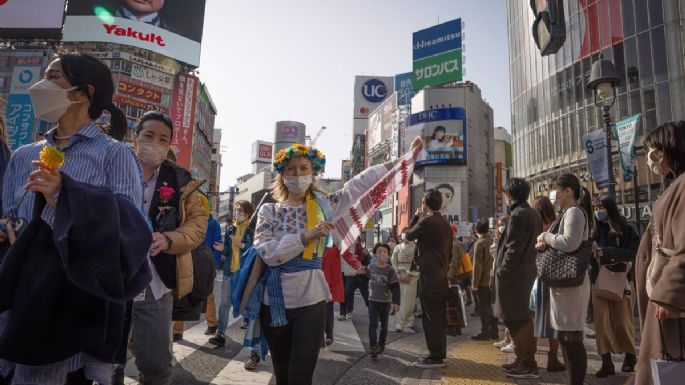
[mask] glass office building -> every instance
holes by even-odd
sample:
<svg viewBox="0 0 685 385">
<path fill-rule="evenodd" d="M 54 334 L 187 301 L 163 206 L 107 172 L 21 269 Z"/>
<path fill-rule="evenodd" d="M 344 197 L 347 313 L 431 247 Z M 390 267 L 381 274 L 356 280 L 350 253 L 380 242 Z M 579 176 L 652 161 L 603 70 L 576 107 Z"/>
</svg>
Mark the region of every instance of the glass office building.
<svg viewBox="0 0 685 385">
<path fill-rule="evenodd" d="M 552 178 L 563 172 L 571 172 L 577 175 L 593 193 L 599 193 L 591 182 L 586 156 L 581 141 L 582 135 L 602 128 L 601 111 L 594 105 L 593 92 L 585 87 L 589 81 L 592 63 L 603 57 L 613 62 L 621 82 L 617 89 L 617 99 L 611 110 L 613 122 L 641 112 L 642 116 L 637 142 L 640 147 L 645 132 L 663 122 L 685 118 L 685 87 L 683 50 L 685 5 L 681 0 L 564 0 L 567 36 L 563 47 L 555 54 L 542 57 L 533 40 L 531 31 L 534 19 L 529 0 L 506 0 L 507 12 L 514 163 L 515 174 L 532 181 L 535 195 L 546 194 Z M 644 205 L 653 202 L 660 188 L 660 178 L 648 172 L 645 164 L 644 151 L 638 147 L 638 170 L 639 200 Z M 632 183 L 623 181 L 615 145 L 614 156 L 617 198 L 625 213 L 634 220 Z M 649 209 L 644 209 L 640 215 L 644 221 L 649 215 Z"/>
</svg>

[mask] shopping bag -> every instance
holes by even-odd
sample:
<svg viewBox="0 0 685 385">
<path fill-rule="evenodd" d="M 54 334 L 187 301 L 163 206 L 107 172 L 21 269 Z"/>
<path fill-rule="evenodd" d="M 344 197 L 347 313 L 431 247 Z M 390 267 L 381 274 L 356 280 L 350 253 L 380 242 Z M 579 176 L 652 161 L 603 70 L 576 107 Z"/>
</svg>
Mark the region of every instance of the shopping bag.
<svg viewBox="0 0 685 385">
<path fill-rule="evenodd" d="M 685 359 L 684 355 L 685 345 L 685 340 L 683 337 L 682 323 L 684 319 L 679 319 L 678 322 L 679 329 L 680 355 L 678 358 L 674 358 L 667 350 L 661 322 L 659 320 L 659 328 L 662 346 L 662 359 L 650 359 L 651 372 L 654 385 L 669 385 L 682 383 L 685 378 Z"/>
</svg>

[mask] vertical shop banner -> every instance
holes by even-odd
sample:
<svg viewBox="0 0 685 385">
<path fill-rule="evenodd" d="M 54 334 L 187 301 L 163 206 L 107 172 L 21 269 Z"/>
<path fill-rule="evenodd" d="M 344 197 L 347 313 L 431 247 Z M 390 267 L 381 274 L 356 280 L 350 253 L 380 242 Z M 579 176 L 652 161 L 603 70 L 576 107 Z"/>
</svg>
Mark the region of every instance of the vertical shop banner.
<svg viewBox="0 0 685 385">
<path fill-rule="evenodd" d="M 183 74 L 179 74 L 176 79 L 176 85 L 173 96 L 171 112 L 171 117 L 174 124 L 174 138 L 173 142 L 177 163 L 190 170 L 195 117 L 195 109 L 196 103 L 198 82 L 196 77 Z"/>
<path fill-rule="evenodd" d="M 13 59 L 15 60 L 15 64 L 12 74 L 9 97 L 8 95 L 5 114 L 9 145 L 13 151 L 22 146 L 33 142 L 34 111 L 28 88 L 41 78 L 42 57 L 32 57 L 26 58 L 18 57 Z"/>
<path fill-rule="evenodd" d="M 604 130 L 598 130 L 587 134 L 582 137 L 584 147 L 586 151 L 592 177 L 598 189 L 606 188 L 610 185 L 606 151 L 607 150 L 606 136 Z"/>
<path fill-rule="evenodd" d="M 399 74 L 395 76 L 395 90 L 397 94 L 397 102 L 398 106 L 411 106 L 411 98 L 416 94 L 412 85 L 413 72 L 406 72 L 408 73 Z"/>
<path fill-rule="evenodd" d="M 635 160 L 635 141 L 637 129 L 641 115 L 639 112 L 638 114 L 620 121 L 616 122 L 615 127 L 616 132 L 615 132 L 619 145 L 619 152 L 623 174 L 624 181 L 631 181 Z"/>
<path fill-rule="evenodd" d="M 412 85 L 414 90 L 419 90 L 427 86 L 439 85 L 451 82 L 461 81 L 463 73 L 462 68 L 463 63 L 462 56 L 462 26 L 461 19 L 456 19 L 413 33 L 413 66 Z"/>
</svg>

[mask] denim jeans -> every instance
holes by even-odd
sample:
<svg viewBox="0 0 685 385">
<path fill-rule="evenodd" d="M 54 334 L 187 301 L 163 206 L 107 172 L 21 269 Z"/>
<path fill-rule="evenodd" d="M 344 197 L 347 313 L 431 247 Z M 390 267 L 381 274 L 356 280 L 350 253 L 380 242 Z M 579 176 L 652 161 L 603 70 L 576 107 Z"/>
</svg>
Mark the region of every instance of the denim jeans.
<svg viewBox="0 0 685 385">
<path fill-rule="evenodd" d="M 218 314 L 217 334 L 223 335 L 225 333 L 230 315 L 231 303 L 231 282 L 232 274 L 230 275 L 223 275 L 221 287 L 221 295 Z"/>
<path fill-rule="evenodd" d="M 388 330 L 388 322 L 391 305 L 391 303 L 378 302 L 371 300 L 369 303 L 369 310 L 368 308 L 369 316 L 369 342 L 371 347 L 380 347 L 385 346 Z M 380 336 L 377 335 L 377 329 L 380 320 Z"/>
</svg>

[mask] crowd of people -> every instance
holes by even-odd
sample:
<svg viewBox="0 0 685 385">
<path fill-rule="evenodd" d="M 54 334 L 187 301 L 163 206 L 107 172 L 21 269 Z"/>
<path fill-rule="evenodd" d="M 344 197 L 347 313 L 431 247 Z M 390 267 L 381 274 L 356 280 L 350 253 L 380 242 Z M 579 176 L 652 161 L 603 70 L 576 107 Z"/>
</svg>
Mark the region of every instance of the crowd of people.
<svg viewBox="0 0 685 385">
<path fill-rule="evenodd" d="M 547 372 L 566 371 L 569 385 L 582 385 L 588 372 L 585 331 L 588 309 L 592 309 L 597 349 L 603 364 L 594 375 L 600 379 L 616 374 L 612 355 L 623 355 L 622 372 L 635 372 L 636 385 L 652 384 L 650 359 L 682 355 L 681 319 L 685 313 L 685 252 L 682 199 L 685 165 L 685 122 L 670 122 L 655 128 L 645 136 L 649 170 L 665 178 L 664 190 L 654 205 L 652 220 L 642 239 L 621 215 L 613 197 L 591 194 L 572 173 L 557 175 L 548 196 L 530 197 L 530 183 L 514 177 L 504 188 L 509 214 L 498 218 L 491 229 L 488 218 L 478 219 L 471 234 L 460 234 L 440 212 L 444 202 L 439 190 L 427 190 L 408 226 L 367 251 L 360 238 L 344 250 L 335 240 L 336 220 L 394 167 L 392 162 L 375 166 L 347 182 L 341 191 L 325 193 L 314 182 L 326 163 L 324 153 L 298 144 L 277 153 L 273 165 L 276 175 L 269 198 L 256 207 L 248 201 L 235 202 L 233 222 L 222 235 L 218 222 L 211 215 L 207 197 L 200 192 L 203 182 L 170 159 L 175 129 L 170 117 L 158 112 L 145 113 L 135 127 L 132 149 L 121 142 L 127 129 L 124 115 L 112 102 L 114 88 L 109 68 L 90 55 L 60 54 L 49 66 L 43 79 L 29 89 L 38 117 L 57 126 L 33 143 L 18 149 L 10 156 L 5 142 L 0 148 L 3 177 L 0 273 L 0 384 L 122 384 L 127 353 L 134 356 L 141 384 L 164 385 L 171 381 L 172 343 L 183 339 L 184 321 L 198 320 L 203 312 L 209 344 L 223 348 L 230 319 L 241 318 L 245 346 L 252 350 L 244 369 L 255 370 L 270 352 L 276 384 L 311 384 L 321 348 L 334 344 L 335 303 L 339 303 L 339 323 L 352 321 L 357 289 L 368 309 L 368 345 L 372 360 L 384 354 L 389 330 L 400 333 L 413 332 L 415 319 L 420 317 L 428 354 L 413 364 L 420 368 L 444 367 L 447 356 L 447 334 L 460 335 L 466 319 L 466 306 L 473 302 L 482 325 L 479 333 L 470 337 L 474 341 L 494 341 L 494 346 L 516 356 L 501 368 L 511 378 L 538 378 L 538 338 L 548 341 Z M 638 303 L 642 336 L 638 359 L 633 310 Z M 417 137 L 409 148 L 416 160 L 424 146 Z M 110 114 L 108 130 L 95 123 L 104 110 Z M 212 292 L 217 270 L 222 277 L 219 299 Z"/>
</svg>

